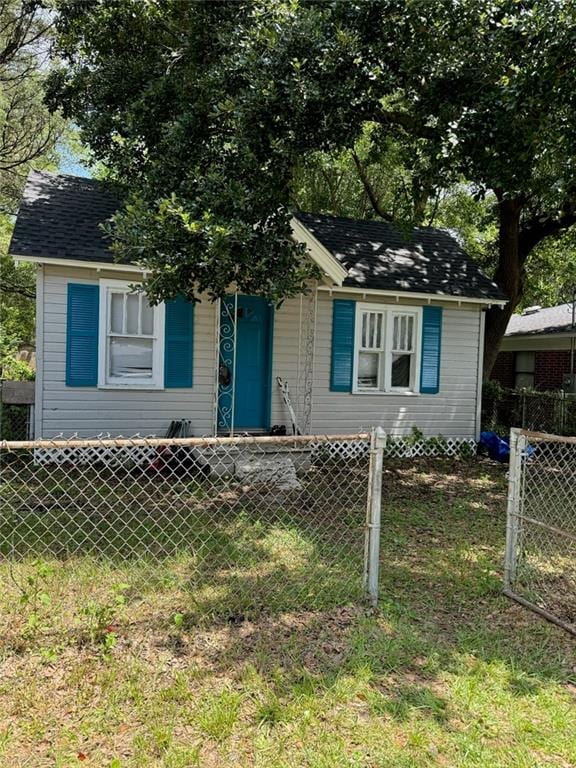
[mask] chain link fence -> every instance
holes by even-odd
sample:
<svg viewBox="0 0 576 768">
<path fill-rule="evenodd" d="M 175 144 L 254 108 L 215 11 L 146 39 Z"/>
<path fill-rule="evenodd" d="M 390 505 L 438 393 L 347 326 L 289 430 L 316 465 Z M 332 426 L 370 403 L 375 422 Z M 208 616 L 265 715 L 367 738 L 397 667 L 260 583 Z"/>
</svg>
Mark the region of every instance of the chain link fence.
<svg viewBox="0 0 576 768">
<path fill-rule="evenodd" d="M 0 440 L 11 441 L 31 440 L 34 436 L 34 382 L 24 381 L 0 380 Z"/>
<path fill-rule="evenodd" d="M 514 427 L 562 435 L 576 435 L 576 394 L 564 392 L 537 392 L 525 390 L 502 390 L 497 392 L 489 391 L 482 396 L 482 429 L 497 432 L 506 436 L 510 429 Z"/>
<path fill-rule="evenodd" d="M 185 614 L 191 623 L 221 617 L 231 621 L 265 612 L 322 608 L 362 600 L 371 582 L 373 601 L 377 587 L 378 522 L 366 517 L 370 494 L 379 505 L 382 449 L 370 450 L 370 435 L 326 436 L 41 441 L 0 444 L 1 479 L 0 564 L 7 597 L 14 605 L 33 589 L 67 604 L 71 622 L 89 606 L 104 606 L 119 593 L 130 596 L 131 606 L 142 605 L 140 618 L 145 619 L 147 606 Z M 373 472 L 375 451 L 380 458 L 380 477 Z M 369 552 L 376 556 L 369 579 Z"/>
<path fill-rule="evenodd" d="M 12 441 L 29 440 L 33 434 L 33 416 L 34 406 L 23 404 L 2 404 L 0 407 L 0 440 Z"/>
<path fill-rule="evenodd" d="M 576 635 L 576 438 L 564 437 L 515 429 L 511 432 L 511 446 L 504 592 L 509 596 Z"/>
</svg>

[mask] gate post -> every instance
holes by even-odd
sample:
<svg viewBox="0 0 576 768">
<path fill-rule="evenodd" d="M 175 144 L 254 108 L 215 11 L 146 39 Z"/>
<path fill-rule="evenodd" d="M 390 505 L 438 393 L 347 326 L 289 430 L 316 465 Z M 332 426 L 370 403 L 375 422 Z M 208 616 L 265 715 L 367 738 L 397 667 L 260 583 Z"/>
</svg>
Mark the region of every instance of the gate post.
<svg viewBox="0 0 576 768">
<path fill-rule="evenodd" d="M 384 448 L 386 443 L 386 432 L 380 427 L 371 430 L 370 455 L 368 485 L 367 514 L 365 534 L 365 570 L 364 577 L 365 595 L 375 609 L 378 602 L 379 563 L 380 547 L 381 512 L 382 481 Z"/>
<path fill-rule="evenodd" d="M 522 457 L 526 443 L 526 439 L 519 428 L 512 428 L 510 435 L 510 452 L 506 536 L 506 543 L 504 569 L 504 592 L 511 591 L 516 578 L 516 573 L 518 553 L 518 542 L 520 523 L 519 517 L 520 509 L 522 462 Z"/>
</svg>

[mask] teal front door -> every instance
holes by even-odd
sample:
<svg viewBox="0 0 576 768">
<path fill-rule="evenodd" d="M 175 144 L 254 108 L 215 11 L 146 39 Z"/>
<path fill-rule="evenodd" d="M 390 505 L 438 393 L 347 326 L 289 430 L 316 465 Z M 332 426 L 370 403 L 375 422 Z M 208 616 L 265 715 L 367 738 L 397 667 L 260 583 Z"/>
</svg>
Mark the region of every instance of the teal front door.
<svg viewBox="0 0 576 768">
<path fill-rule="evenodd" d="M 227 297 L 223 302 L 220 338 L 220 379 L 218 428 L 222 431 L 229 431 L 232 423 L 235 431 L 257 431 L 269 429 L 270 415 L 272 335 L 273 309 L 264 298 L 239 295 L 236 301 L 234 296 Z M 222 321 L 223 312 L 229 320 L 228 324 Z M 232 324 L 235 309 L 235 325 Z"/>
</svg>

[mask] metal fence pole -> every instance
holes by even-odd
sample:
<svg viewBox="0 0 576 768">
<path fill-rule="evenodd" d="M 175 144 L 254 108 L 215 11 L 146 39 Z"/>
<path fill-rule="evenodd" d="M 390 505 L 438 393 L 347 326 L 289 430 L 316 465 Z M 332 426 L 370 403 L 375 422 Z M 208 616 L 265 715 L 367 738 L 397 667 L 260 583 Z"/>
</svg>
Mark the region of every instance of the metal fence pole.
<svg viewBox="0 0 576 768">
<path fill-rule="evenodd" d="M 366 597 L 370 602 L 372 607 L 376 607 L 378 602 L 380 540 L 383 455 L 386 442 L 386 433 L 380 426 L 372 430 L 371 437 L 368 489 L 367 518 L 365 545 L 365 589 Z"/>
<path fill-rule="evenodd" d="M 527 428 L 526 419 L 526 391 L 524 387 L 521 391 L 521 428 Z"/>
<path fill-rule="evenodd" d="M 511 590 L 516 577 L 518 546 L 521 483 L 522 461 L 522 456 L 526 443 L 526 439 L 519 428 L 512 428 L 510 435 L 510 454 L 507 515 L 505 560 L 504 567 L 504 592 Z"/>
</svg>

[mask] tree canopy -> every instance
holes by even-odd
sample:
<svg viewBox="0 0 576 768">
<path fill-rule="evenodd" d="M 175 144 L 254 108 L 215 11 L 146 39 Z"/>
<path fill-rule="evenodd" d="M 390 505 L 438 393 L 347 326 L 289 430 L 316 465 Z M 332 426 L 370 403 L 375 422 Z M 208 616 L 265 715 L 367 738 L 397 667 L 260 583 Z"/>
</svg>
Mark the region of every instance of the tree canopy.
<svg viewBox="0 0 576 768">
<path fill-rule="evenodd" d="M 43 81 L 49 61 L 50 35 L 52 20 L 43 0 L 0 0 L 0 213 L 14 214 L 17 209 L 23 185 L 29 169 L 33 165 L 44 167 L 57 159 L 56 144 L 64 127 L 59 114 L 50 114 L 44 102 Z"/>
<path fill-rule="evenodd" d="M 414 197 L 413 170 L 392 139 L 375 147 L 367 139 L 371 136 L 369 131 L 359 139 L 354 148 L 332 153 L 317 152 L 309 156 L 295 171 L 293 189 L 294 203 L 297 209 L 362 219 L 379 218 L 404 224 L 422 224 L 447 229 L 462 243 L 466 251 L 490 276 L 498 265 L 498 206 L 495 195 L 490 192 L 480 198 L 466 182 L 456 182 L 445 189 L 434 188 L 426 201 L 423 195 Z M 576 282 L 576 228 L 572 227 L 556 237 L 545 239 L 532 250 L 522 271 L 522 293 L 516 309 L 521 310 L 532 305 L 552 306 L 569 300 Z"/>
<path fill-rule="evenodd" d="M 31 167 L 56 169 L 58 161 L 57 145 L 66 127 L 59 112 L 51 114 L 44 101 L 44 81 L 48 72 L 52 19 L 44 0 L 0 0 L 0 273 L 1 277 L 0 310 L 0 364 L 4 364 L 4 372 L 18 346 L 34 340 L 34 318 L 35 270 L 30 264 L 15 264 L 7 252 L 16 212 L 27 175 Z"/>
<path fill-rule="evenodd" d="M 486 367 L 489 371 L 511 312 L 522 299 L 526 261 L 540 243 L 569 229 L 576 221 L 576 91 L 573 86 L 576 17 L 572 0 L 459 0 L 332 2 L 273 0 L 250 2 L 189 3 L 184 0 L 62 2 L 58 19 L 59 53 L 66 65 L 50 79 L 49 102 L 78 123 L 92 152 L 130 192 L 126 206 L 116 217 L 113 228 L 118 256 L 141 262 L 150 272 L 146 288 L 156 301 L 183 291 L 193 297 L 202 289 L 220 296 L 233 280 L 241 290 L 279 299 L 297 292 L 312 272 L 290 237 L 290 207 L 302 168 L 321 153 L 349 152 L 371 207 L 378 215 L 407 217 L 425 223 L 429 202 L 460 183 L 478 200 L 487 199 L 496 211 L 497 240 L 494 277 L 509 299 L 507 309 L 488 312 Z M 395 153 L 401 156 L 407 196 L 384 199 L 366 186 L 366 167 Z M 370 151 L 364 158 L 357 146 L 369 131 Z"/>
</svg>

